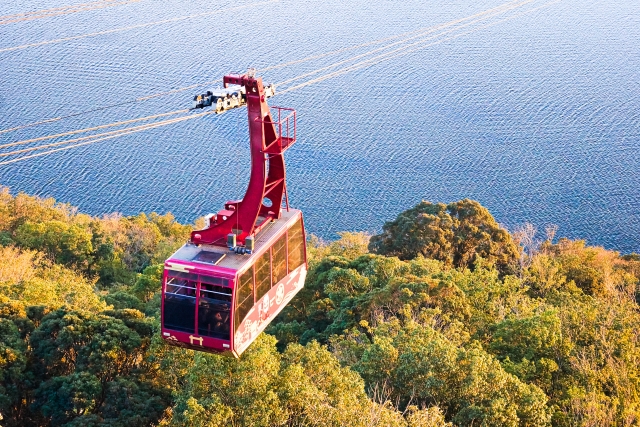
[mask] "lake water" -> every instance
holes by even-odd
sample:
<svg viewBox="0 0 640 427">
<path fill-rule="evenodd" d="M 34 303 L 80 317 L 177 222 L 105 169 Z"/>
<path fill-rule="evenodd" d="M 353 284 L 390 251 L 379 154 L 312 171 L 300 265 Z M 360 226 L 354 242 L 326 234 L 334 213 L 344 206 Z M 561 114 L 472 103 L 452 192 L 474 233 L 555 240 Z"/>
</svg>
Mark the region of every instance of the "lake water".
<svg viewBox="0 0 640 427">
<path fill-rule="evenodd" d="M 380 231 L 383 223 L 422 200 L 449 202 L 468 197 L 480 201 L 508 229 L 530 221 L 540 229 L 551 223 L 559 226 L 558 234 L 625 252 L 640 250 L 640 2 L 625 0 L 535 0 L 455 23 L 451 22 L 503 5 L 500 1 L 281 0 L 272 2 L 228 2 L 143 0 L 71 13 L 61 8 L 56 16 L 28 15 L 0 19 L 0 130 L 217 79 L 226 73 L 270 66 L 328 53 L 432 26 L 447 25 L 420 39 L 405 40 L 409 35 L 340 52 L 262 73 L 265 82 L 280 82 L 343 61 L 340 65 L 278 87 L 285 89 L 395 49 L 404 49 L 355 69 L 272 98 L 271 104 L 292 107 L 298 110 L 298 142 L 286 155 L 291 205 L 303 209 L 308 230 L 329 240 L 342 230 Z M 221 208 L 224 201 L 241 197 L 249 177 L 246 110 L 240 109 L 160 127 L 0 166 L 0 183 L 18 191 L 54 197 L 91 214 L 171 211 L 183 223 Z M 190 107 L 192 96 L 208 86 L 1 134 L 3 144 Z M 0 16 L 70 5 L 70 0 L 4 1 L 0 2 Z M 2 153 L 62 140 L 44 140 L 0 149 Z M 370 54 L 371 50 L 404 40 L 401 44 Z M 0 157 L 0 161 L 18 158 L 20 154 Z"/>
</svg>

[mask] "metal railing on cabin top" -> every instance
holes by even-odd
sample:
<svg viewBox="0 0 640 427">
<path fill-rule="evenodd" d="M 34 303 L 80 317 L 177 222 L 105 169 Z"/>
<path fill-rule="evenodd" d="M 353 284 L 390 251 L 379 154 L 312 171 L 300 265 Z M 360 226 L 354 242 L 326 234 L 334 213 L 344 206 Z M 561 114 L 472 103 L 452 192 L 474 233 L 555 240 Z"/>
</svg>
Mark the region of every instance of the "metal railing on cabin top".
<svg viewBox="0 0 640 427">
<path fill-rule="evenodd" d="M 276 141 L 266 148 L 265 153 L 272 154 L 280 154 L 287 150 L 289 147 L 295 143 L 297 130 L 296 125 L 296 112 L 294 109 L 290 108 L 271 106 L 271 110 L 277 110 L 277 121 L 272 122 L 276 128 L 277 136 Z M 260 121 L 263 123 L 268 123 L 264 121 Z"/>
</svg>

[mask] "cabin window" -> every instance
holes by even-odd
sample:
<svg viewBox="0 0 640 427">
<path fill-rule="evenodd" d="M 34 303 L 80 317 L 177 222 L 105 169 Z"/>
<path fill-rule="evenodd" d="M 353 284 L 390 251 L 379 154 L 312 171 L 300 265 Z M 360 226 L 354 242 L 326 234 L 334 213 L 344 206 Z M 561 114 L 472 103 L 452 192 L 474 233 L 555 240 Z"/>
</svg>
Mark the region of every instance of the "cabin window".
<svg viewBox="0 0 640 427">
<path fill-rule="evenodd" d="M 271 284 L 271 273 L 270 269 L 271 267 L 270 252 L 268 251 L 259 257 L 255 264 L 256 295 L 256 302 L 260 299 L 270 290 Z"/>
<path fill-rule="evenodd" d="M 286 240 L 286 235 L 280 238 L 274 245 L 272 249 L 272 286 L 275 285 L 287 275 L 287 263 Z"/>
<path fill-rule="evenodd" d="M 231 302 L 231 296 L 232 292 L 231 288 L 217 285 L 210 284 L 203 282 L 201 284 L 200 297 L 214 300 L 218 300 L 226 302 Z"/>
<path fill-rule="evenodd" d="M 302 227 L 302 223 L 299 219 L 288 231 L 288 268 L 289 272 L 297 268 L 305 262 L 305 254 L 304 235 Z"/>
<path fill-rule="evenodd" d="M 204 284 L 208 284 L 228 288 L 230 285 L 230 281 L 227 279 L 218 277 L 214 277 L 202 275 L 200 275 L 200 281 Z"/>
<path fill-rule="evenodd" d="M 164 327 L 173 330 L 191 333 L 195 333 L 195 310 L 196 298 L 197 276 L 192 274 L 172 271 L 169 270 L 165 290 L 164 313 Z"/>
<path fill-rule="evenodd" d="M 177 295 L 182 295 L 195 297 L 195 289 L 197 285 L 197 275 L 193 274 L 173 271 L 169 271 L 167 281 L 166 292 Z"/>
<path fill-rule="evenodd" d="M 198 303 L 198 335 L 212 337 L 230 340 L 230 312 L 232 296 L 232 290 L 228 286 L 230 282 L 226 279 L 203 276 L 201 278 L 200 297 Z"/>
<path fill-rule="evenodd" d="M 236 331 L 241 323 L 249 311 L 253 306 L 254 301 L 253 296 L 253 268 L 249 268 L 239 279 L 236 299 L 235 322 Z"/>
</svg>

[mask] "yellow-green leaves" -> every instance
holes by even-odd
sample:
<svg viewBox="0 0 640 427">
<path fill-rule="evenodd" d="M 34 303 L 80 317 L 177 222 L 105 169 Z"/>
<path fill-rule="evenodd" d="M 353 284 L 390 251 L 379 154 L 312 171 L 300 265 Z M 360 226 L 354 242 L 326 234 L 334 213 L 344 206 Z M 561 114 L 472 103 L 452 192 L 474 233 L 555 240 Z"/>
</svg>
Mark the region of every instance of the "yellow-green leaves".
<svg viewBox="0 0 640 427">
<path fill-rule="evenodd" d="M 69 268 L 60 265 L 47 262 L 42 255 L 32 251 L 23 251 L 10 247 L 0 248 L 0 294 L 28 305 L 44 305 L 55 307 L 67 306 L 97 312 L 106 307 L 97 294 L 95 288 L 96 280 L 90 280 L 81 274 Z"/>
<path fill-rule="evenodd" d="M 477 258 L 480 257 L 495 265 L 502 273 L 513 273 L 519 255 L 519 251 L 510 234 L 504 229 L 500 227 L 488 210 L 475 201 L 466 199 L 446 205 L 441 203 L 435 204 L 424 201 L 414 207 L 399 214 L 396 220 L 385 223 L 383 233 L 372 237 L 369 247 L 372 252 L 400 258 L 406 260 L 415 258 L 420 255 L 442 261 L 446 264 L 461 268 L 472 268 Z"/>
<path fill-rule="evenodd" d="M 281 425 L 304 426 L 364 427 L 373 426 L 405 426 L 402 416 L 387 404 L 372 402 L 365 393 L 363 380 L 351 369 L 341 367 L 335 357 L 325 348 L 314 342 L 305 346 L 290 345 L 282 355 L 275 350 L 275 339 L 262 334 L 251 346 L 241 359 L 235 360 L 209 355 L 195 355 L 189 374 L 182 389 L 177 391 L 177 405 L 171 410 L 172 415 L 163 421 L 163 425 L 187 426 L 277 426 Z"/>
</svg>

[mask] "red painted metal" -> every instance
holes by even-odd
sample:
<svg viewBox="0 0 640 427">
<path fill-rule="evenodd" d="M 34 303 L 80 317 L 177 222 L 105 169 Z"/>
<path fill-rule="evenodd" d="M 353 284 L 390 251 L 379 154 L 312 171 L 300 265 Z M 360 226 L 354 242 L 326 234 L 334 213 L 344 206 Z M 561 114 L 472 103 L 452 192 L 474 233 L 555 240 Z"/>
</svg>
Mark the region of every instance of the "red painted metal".
<svg viewBox="0 0 640 427">
<path fill-rule="evenodd" d="M 243 85 L 246 91 L 251 159 L 251 172 L 249 184 L 244 196 L 241 200 L 225 202 L 224 209 L 213 218 L 208 228 L 192 232 L 190 241 L 195 244 L 207 244 L 226 246 L 226 238 L 229 233 L 236 233 L 238 245 L 243 245 L 247 237 L 252 236 L 271 221 L 280 218 L 283 198 L 288 209 L 288 199 L 286 192 L 286 173 L 283 153 L 296 141 L 296 116 L 294 110 L 276 107 L 278 120 L 274 120 L 266 100 L 262 79 L 249 73 L 242 75 L 228 75 L 224 77 L 223 82 L 226 88 L 229 84 Z M 258 217 L 262 218 L 259 224 Z"/>
<path fill-rule="evenodd" d="M 224 85 L 236 84 L 245 86 L 248 117 L 251 160 L 251 174 L 248 187 L 242 200 L 225 202 L 224 208 L 210 218 L 207 228 L 192 232 L 191 240 L 165 261 L 161 307 L 161 337 L 169 344 L 195 350 L 239 357 L 245 350 L 304 285 L 307 269 L 303 215 L 297 209 L 289 209 L 283 153 L 296 141 L 296 112 L 291 109 L 274 107 L 273 115 L 265 100 L 265 91 L 260 78 L 249 74 L 224 76 Z M 236 244 L 246 244 L 246 238 L 256 235 L 270 223 L 270 228 L 266 229 L 255 242 L 255 249 L 249 252 L 220 250 L 227 245 L 227 236 L 233 232 L 236 236 Z M 287 274 L 276 282 L 274 274 L 274 258 L 273 246 L 284 238 L 284 256 Z M 256 262 L 269 256 L 269 289 L 259 298 L 265 289 L 262 280 L 259 294 L 256 285 Z M 245 272 L 253 275 L 251 287 L 246 287 Z M 300 248 L 305 253 L 302 261 L 296 254 Z M 225 321 L 218 315 L 228 313 Z M 282 212 L 283 200 L 287 210 Z M 209 286 L 217 286 L 216 291 Z"/>
<path fill-rule="evenodd" d="M 306 263 L 299 267 L 290 273 L 278 283 L 273 285 L 269 291 L 259 300 L 255 304 L 233 334 L 233 353 L 240 355 L 257 337 L 303 287 L 307 272 Z"/>
<path fill-rule="evenodd" d="M 238 358 L 257 337 L 303 287 L 307 273 L 307 258 L 306 249 L 301 265 L 290 265 L 290 241 L 288 237 L 294 223 L 300 222 L 302 230 L 301 242 L 305 242 L 304 222 L 301 212 L 292 209 L 289 224 L 263 241 L 250 256 L 232 254 L 227 256 L 238 256 L 246 259 L 245 264 L 237 269 L 218 265 L 211 265 L 186 259 L 179 254 L 186 248 L 194 247 L 188 243 L 165 262 L 161 304 L 161 336 L 168 344 L 193 350 L 220 354 Z M 259 300 L 256 294 L 256 281 L 254 276 L 252 287 L 253 291 L 252 306 L 243 318 L 236 324 L 236 310 L 238 310 L 238 289 L 242 275 L 250 269 L 254 269 L 256 261 L 267 254 L 273 262 L 272 246 L 285 235 L 286 268 L 287 274 L 277 282 L 272 281 L 270 288 Z M 228 339 L 200 334 L 200 300 L 202 289 L 202 282 L 208 282 L 202 278 L 220 278 L 228 281 L 228 286 L 232 291 L 232 300 L 230 304 L 230 333 Z M 166 324 L 166 307 L 167 283 L 171 272 L 173 276 L 184 272 L 196 277 L 196 298 L 193 310 L 195 314 L 191 331 L 178 330 Z M 211 250 L 211 246 L 203 245 L 204 250 Z M 271 267 L 269 276 L 273 279 Z"/>
<path fill-rule="evenodd" d="M 232 347 L 233 339 L 233 328 L 230 333 L 230 340 L 213 337 L 199 335 L 197 327 L 194 322 L 194 332 L 185 332 L 177 331 L 165 328 L 164 322 L 165 314 L 165 293 L 168 274 L 168 270 L 165 262 L 165 269 L 163 273 L 163 289 L 161 303 L 161 328 L 162 338 L 171 345 L 186 348 L 213 353 L 226 354 L 230 356 L 234 356 Z M 237 271 L 215 266 L 203 266 L 196 263 L 190 263 L 186 262 L 183 267 L 189 268 L 184 270 L 196 275 L 202 275 L 218 277 L 228 280 L 232 288 L 235 288 L 237 277 L 236 278 Z M 194 308 L 195 312 L 195 319 L 198 319 L 198 310 L 199 306 L 197 303 Z M 197 296 L 200 297 L 201 288 L 199 283 L 197 289 Z M 235 307 L 235 300 L 233 300 L 231 307 Z M 170 266 L 175 269 L 177 265 Z"/>
</svg>

